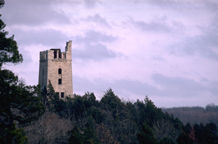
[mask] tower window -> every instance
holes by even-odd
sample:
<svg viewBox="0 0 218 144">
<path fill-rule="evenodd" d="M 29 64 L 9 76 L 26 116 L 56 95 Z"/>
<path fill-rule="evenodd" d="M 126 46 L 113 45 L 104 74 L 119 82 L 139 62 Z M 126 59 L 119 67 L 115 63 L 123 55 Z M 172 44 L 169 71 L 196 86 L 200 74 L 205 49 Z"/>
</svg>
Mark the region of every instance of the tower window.
<svg viewBox="0 0 218 144">
<path fill-rule="evenodd" d="M 58 70 L 58 74 L 62 74 L 62 69 L 60 67 Z"/>
<path fill-rule="evenodd" d="M 54 58 L 57 58 L 57 52 L 58 51 L 54 50 Z"/>
<path fill-rule="evenodd" d="M 62 79 L 58 79 L 58 84 L 61 85 L 62 83 Z"/>
<path fill-rule="evenodd" d="M 59 58 L 62 58 L 61 52 L 59 50 Z"/>
<path fill-rule="evenodd" d="M 61 98 L 64 98 L 64 92 L 61 92 Z"/>
</svg>

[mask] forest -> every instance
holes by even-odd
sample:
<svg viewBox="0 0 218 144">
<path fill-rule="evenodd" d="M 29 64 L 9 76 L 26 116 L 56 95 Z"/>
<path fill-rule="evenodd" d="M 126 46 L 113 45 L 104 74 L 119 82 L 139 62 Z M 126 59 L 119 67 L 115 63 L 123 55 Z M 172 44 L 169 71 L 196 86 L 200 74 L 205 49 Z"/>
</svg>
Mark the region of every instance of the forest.
<svg viewBox="0 0 218 144">
<path fill-rule="evenodd" d="M 108 89 L 100 100 L 96 100 L 94 93 L 87 92 L 82 96 L 75 94 L 73 98 L 59 99 L 50 83 L 47 90 L 41 91 L 39 86 L 29 86 L 25 84 L 11 71 L 3 68 L 3 65 L 10 63 L 14 64 L 22 62 L 23 59 L 13 35 L 9 37 L 9 33 L 3 29 L 5 29 L 6 24 L 0 19 L 0 106 L 0 144 L 24 144 L 28 143 L 37 144 L 108 144 L 218 144 L 218 134 L 217 125 L 212 122 L 203 124 L 199 123 L 183 124 L 179 119 L 155 106 L 153 102 L 147 97 L 142 101 L 138 100 L 135 102 L 127 102 L 121 101 L 119 97 L 114 93 L 112 89 Z M 1 8 L 5 3 L 0 3 Z"/>
</svg>

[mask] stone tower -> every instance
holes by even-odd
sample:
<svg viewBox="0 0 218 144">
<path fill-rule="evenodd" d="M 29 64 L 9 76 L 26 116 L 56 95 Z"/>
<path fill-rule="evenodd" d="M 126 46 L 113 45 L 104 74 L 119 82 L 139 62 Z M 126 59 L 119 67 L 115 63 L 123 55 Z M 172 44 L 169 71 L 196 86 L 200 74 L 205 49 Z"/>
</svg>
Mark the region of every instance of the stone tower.
<svg viewBox="0 0 218 144">
<path fill-rule="evenodd" d="M 72 78 L 72 41 L 70 41 L 66 43 L 65 52 L 61 52 L 61 49 L 52 49 L 40 52 L 40 56 L 39 73 L 39 84 L 41 89 L 47 88 L 49 81 L 50 81 L 55 91 L 59 96 L 60 98 L 64 98 L 67 96 L 73 97 Z"/>
</svg>

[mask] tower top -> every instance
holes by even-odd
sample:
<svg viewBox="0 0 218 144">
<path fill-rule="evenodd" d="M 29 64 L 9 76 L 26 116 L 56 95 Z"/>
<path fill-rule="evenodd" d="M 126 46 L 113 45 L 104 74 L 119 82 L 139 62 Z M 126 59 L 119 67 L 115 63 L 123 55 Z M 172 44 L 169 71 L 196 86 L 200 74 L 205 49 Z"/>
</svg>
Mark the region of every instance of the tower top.
<svg viewBox="0 0 218 144">
<path fill-rule="evenodd" d="M 72 42 L 71 40 L 67 42 L 66 41 L 65 52 L 61 52 L 61 49 L 59 48 L 51 48 L 50 50 L 42 51 L 40 53 L 40 61 L 51 60 L 68 60 L 72 61 Z"/>
</svg>

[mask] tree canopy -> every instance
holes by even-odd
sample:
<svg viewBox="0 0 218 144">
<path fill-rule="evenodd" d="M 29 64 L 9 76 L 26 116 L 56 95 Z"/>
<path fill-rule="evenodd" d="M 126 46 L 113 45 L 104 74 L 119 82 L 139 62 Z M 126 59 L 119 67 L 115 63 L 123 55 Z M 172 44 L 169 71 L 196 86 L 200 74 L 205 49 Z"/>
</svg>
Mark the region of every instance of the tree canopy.
<svg viewBox="0 0 218 144">
<path fill-rule="evenodd" d="M 22 62 L 23 59 L 21 54 L 19 52 L 18 48 L 17 43 L 14 39 L 14 35 L 10 36 L 8 36 L 9 33 L 3 29 L 7 26 L 6 25 L 0 18 L 0 70 L 2 66 L 2 65 L 6 63 L 15 63 Z M 3 7 L 4 3 L 4 1 L 2 0 L 0 0 L 0 8 Z M 0 16 L 1 18 L 1 13 Z"/>
</svg>

